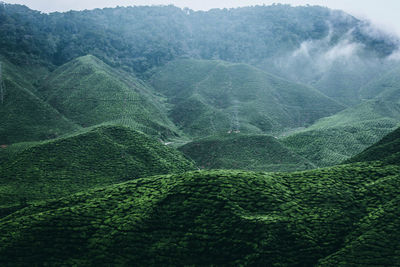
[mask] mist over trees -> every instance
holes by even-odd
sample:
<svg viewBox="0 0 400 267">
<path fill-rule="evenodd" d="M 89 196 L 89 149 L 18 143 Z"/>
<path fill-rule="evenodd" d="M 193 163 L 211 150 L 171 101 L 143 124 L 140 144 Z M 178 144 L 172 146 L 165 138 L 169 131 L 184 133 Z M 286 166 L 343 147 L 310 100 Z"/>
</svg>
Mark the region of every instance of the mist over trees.
<svg viewBox="0 0 400 267">
<path fill-rule="evenodd" d="M 0 266 L 18 265 L 125 266 L 179 265 L 320 266 L 398 266 L 400 255 L 400 77 L 400 52 L 398 39 L 343 12 L 320 7 L 292 7 L 288 5 L 261 6 L 232 9 L 215 9 L 205 12 L 167 6 L 96 9 L 90 11 L 43 14 L 23 6 L 0 3 Z"/>
<path fill-rule="evenodd" d="M 3 37 L 0 44 L 0 52 L 16 62 L 27 62 L 34 61 L 48 64 L 59 65 L 83 55 L 92 54 L 114 66 L 124 67 L 138 72 L 142 72 L 181 56 L 186 56 L 205 59 L 219 59 L 234 62 L 245 62 L 260 66 L 265 65 L 273 59 L 284 57 L 301 47 L 306 43 L 326 40 L 325 45 L 331 47 L 341 44 L 345 39 L 352 43 L 362 44 L 364 50 L 379 57 L 390 56 L 397 47 L 397 41 L 389 36 L 374 36 L 365 28 L 369 25 L 343 12 L 320 7 L 292 7 L 288 5 L 261 6 L 232 9 L 217 9 L 206 12 L 183 9 L 172 6 L 115 8 L 97 9 L 89 11 L 45 14 L 17 5 L 1 5 L 0 10 L 0 33 Z"/>
</svg>

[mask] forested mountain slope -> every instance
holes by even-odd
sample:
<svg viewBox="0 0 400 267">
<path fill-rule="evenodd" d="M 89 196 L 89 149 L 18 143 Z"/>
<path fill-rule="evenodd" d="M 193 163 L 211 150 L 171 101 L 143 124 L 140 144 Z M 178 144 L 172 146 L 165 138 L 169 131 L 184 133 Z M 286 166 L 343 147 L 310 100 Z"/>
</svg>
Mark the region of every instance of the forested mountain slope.
<svg viewBox="0 0 400 267">
<path fill-rule="evenodd" d="M 19 265 L 126 266 L 179 265 L 322 266 L 398 266 L 400 261 L 400 184 L 399 143 L 400 101 L 398 58 L 399 39 L 343 12 L 315 6 L 297 7 L 279 5 L 196 11 L 167 6 L 112 8 L 44 14 L 20 5 L 0 4 L 0 266 Z M 338 164 L 344 161 L 343 165 L 296 172 L 264 172 L 301 170 Z M 195 170 L 201 168 L 246 169 L 242 170 Z"/>
<path fill-rule="evenodd" d="M 38 89 L 40 96 L 66 117 L 80 125 L 86 127 L 102 123 L 127 125 L 157 137 L 164 138 L 177 135 L 175 126 L 166 115 L 166 111 L 161 103 L 159 98 L 152 93 L 151 88 L 135 77 L 126 73 L 113 69 L 95 57 L 88 55 L 74 60 L 58 68 L 49 75 Z"/>
<path fill-rule="evenodd" d="M 169 102 L 172 106 L 171 115 L 172 119 L 186 133 L 196 136 L 202 136 L 224 132 L 238 130 L 249 133 L 278 133 L 286 128 L 290 128 L 309 125 L 319 118 L 331 115 L 343 109 L 341 105 L 314 89 L 282 79 L 245 64 L 233 64 L 221 61 L 211 61 L 187 59 L 172 62 L 156 71 L 152 77 L 151 82 L 155 89 L 167 96 Z"/>
<path fill-rule="evenodd" d="M 197 163 L 198 167 L 205 169 L 235 169 L 259 171 L 289 171 L 310 169 L 315 167 L 312 163 L 299 155 L 292 152 L 282 144 L 274 137 L 265 135 L 247 135 L 233 132 L 199 139 L 179 147 L 179 150 Z"/>
<path fill-rule="evenodd" d="M 361 88 L 360 93 L 363 98 L 368 99 L 379 99 L 383 101 L 389 101 L 397 103 L 400 103 L 400 66 L 398 65 L 382 75 Z"/>
<path fill-rule="evenodd" d="M 135 68 L 156 65 L 183 54 L 198 55 L 202 58 L 209 59 L 216 57 L 223 60 L 250 63 L 269 58 L 277 53 L 283 54 L 298 48 L 304 41 L 324 39 L 330 33 L 333 37 L 332 44 L 338 43 L 342 37 L 350 32 L 350 39 L 362 43 L 380 55 L 390 55 L 396 48 L 396 42 L 390 38 L 380 39 L 365 31 L 366 23 L 343 12 L 321 7 L 293 7 L 286 5 L 261 6 L 221 10 L 215 9 L 208 12 L 184 10 L 171 6 L 138 7 L 99 9 L 89 11 L 45 14 L 31 10 L 23 6 L 6 4 L 0 7 L 2 35 L 6 36 L 1 45 L 2 53 L 12 56 L 12 53 L 20 52 L 27 56 L 31 54 L 37 58 L 57 64 L 65 63 L 77 57 L 92 53 L 107 61 L 125 64 Z"/>
<path fill-rule="evenodd" d="M 270 174 L 236 171 L 191 172 L 182 174 L 139 179 L 103 188 L 91 190 L 56 200 L 27 207 L 0 220 L 0 263 L 55 265 L 60 264 L 96 265 L 213 265 L 230 264 L 237 265 L 328 266 L 356 264 L 370 265 L 379 264 L 395 266 L 399 258 L 398 203 L 400 172 L 399 166 L 383 166 L 378 163 L 358 164 L 287 174 Z"/>
<path fill-rule="evenodd" d="M 0 81 L 2 88 L 0 99 L 0 145 L 8 145 L 19 142 L 28 141 L 36 141 L 53 138 L 80 128 L 79 126 L 66 118 L 50 105 L 34 94 L 35 87 L 33 85 L 35 76 L 41 75 L 37 73 L 31 73 L 20 67 L 18 67 L 5 60 L 0 60 L 1 68 L 1 79 Z"/>
<path fill-rule="evenodd" d="M 29 9 L 23 6 L 5 4 L 0 7 L 0 34 L 4 37 L 0 45 L 0 53 L 17 63 L 34 62 L 51 66 L 64 64 L 80 56 L 92 54 L 114 67 L 121 67 L 141 73 L 182 56 L 205 59 L 217 59 L 233 62 L 245 62 L 293 80 L 310 84 L 319 84 L 323 92 L 347 103 L 355 103 L 359 97 L 345 91 L 357 90 L 380 72 L 384 67 L 379 60 L 392 54 L 398 47 L 398 40 L 374 27 L 366 22 L 355 18 L 341 11 L 315 6 L 301 7 L 292 7 L 287 5 L 258 6 L 233 9 L 215 9 L 208 12 L 188 10 L 184 10 L 171 6 L 138 7 L 98 9 L 88 11 L 45 14 Z M 344 99 L 349 95 L 353 99 Z"/>
<path fill-rule="evenodd" d="M 346 162 L 355 162 L 376 161 L 380 161 L 384 162 L 388 164 L 400 164 L 400 127 L 394 131 L 384 137 L 384 138 L 361 153 L 350 159 Z"/>
<path fill-rule="evenodd" d="M 77 134 L 37 144 L 19 152 L 5 160 L 0 166 L 0 206 L 17 204 L 22 200 L 30 202 L 32 201 L 59 197 L 96 187 L 108 185 L 119 182 L 146 176 L 187 171 L 194 169 L 194 164 L 173 148 L 168 147 L 158 141 L 143 134 L 121 126 L 102 126 L 86 130 Z"/>
<path fill-rule="evenodd" d="M 289 135 L 281 140 L 284 144 L 295 152 L 311 161 L 318 166 L 328 166 L 338 164 L 361 152 L 368 147 L 379 141 L 383 137 L 398 127 L 400 123 L 400 105 L 391 101 L 373 100 L 368 100 L 354 107 L 348 108 L 332 116 L 321 119 L 311 126 L 298 132 Z"/>
</svg>

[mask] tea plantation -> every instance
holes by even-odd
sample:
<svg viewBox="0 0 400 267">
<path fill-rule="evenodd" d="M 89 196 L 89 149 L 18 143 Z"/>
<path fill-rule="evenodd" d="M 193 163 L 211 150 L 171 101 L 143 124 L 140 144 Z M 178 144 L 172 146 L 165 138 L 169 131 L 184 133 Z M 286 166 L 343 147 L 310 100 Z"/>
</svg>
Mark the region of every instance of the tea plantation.
<svg viewBox="0 0 400 267">
<path fill-rule="evenodd" d="M 220 265 L 315 266 L 330 266 L 358 264 L 374 265 L 380 263 L 393 266 L 399 259 L 398 240 L 400 228 L 396 227 L 399 213 L 398 198 L 400 183 L 400 166 L 377 163 L 358 163 L 311 171 L 282 174 L 276 173 L 259 173 L 239 171 L 200 171 L 132 180 L 128 182 L 90 190 L 56 200 L 32 204 L 0 220 L 0 263 L 4 265 L 11 262 L 20 265 L 34 262 L 40 265 Z"/>
<path fill-rule="evenodd" d="M 60 197 L 88 189 L 146 176 L 179 172 L 194 170 L 194 164 L 177 151 L 143 134 L 121 126 L 101 126 L 73 135 L 29 146 L 21 151 L 14 154 L 0 165 L 0 207 L 9 205 L 24 204 L 32 201 Z"/>
</svg>

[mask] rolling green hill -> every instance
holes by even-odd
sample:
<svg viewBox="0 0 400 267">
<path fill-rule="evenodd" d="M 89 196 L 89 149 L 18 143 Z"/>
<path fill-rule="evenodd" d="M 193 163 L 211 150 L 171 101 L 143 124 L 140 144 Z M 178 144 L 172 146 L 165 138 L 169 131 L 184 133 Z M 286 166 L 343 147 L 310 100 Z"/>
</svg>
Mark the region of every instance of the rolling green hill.
<svg viewBox="0 0 400 267">
<path fill-rule="evenodd" d="M 393 56 L 400 49 L 399 39 L 381 31 L 369 23 L 337 10 L 314 6 L 295 7 L 278 4 L 263 6 L 197 11 L 169 6 L 134 6 L 45 14 L 23 6 L 4 3 L 0 2 L 0 266 L 344 266 L 400 266 L 400 66 Z"/>
<path fill-rule="evenodd" d="M 379 99 L 385 101 L 390 101 L 400 103 L 400 66 L 397 66 L 380 77 L 372 81 L 365 86 L 360 89 L 360 94 L 363 98 L 370 99 L 374 98 Z"/>
<path fill-rule="evenodd" d="M 368 147 L 377 142 L 384 136 L 398 127 L 400 122 L 400 105 L 392 102 L 386 102 L 379 100 L 368 100 L 356 106 L 345 110 L 334 115 L 320 120 L 308 128 L 285 137 L 280 140 L 290 149 L 309 160 L 317 166 L 329 166 L 338 164 L 361 152 Z"/>
<path fill-rule="evenodd" d="M 93 56 L 88 55 L 74 60 L 60 67 L 50 74 L 43 84 L 38 90 L 40 95 L 66 117 L 84 127 L 92 126 L 101 123 L 126 125 L 140 130 L 148 134 L 162 138 L 170 137 L 177 135 L 175 127 L 166 116 L 166 112 L 158 97 L 152 94 L 151 89 L 141 81 L 129 74 L 112 68 Z"/>
<path fill-rule="evenodd" d="M 26 149 L 30 147 L 38 144 L 42 142 L 43 141 L 33 141 L 31 142 L 25 142 L 15 143 L 11 145 L 2 145 L 0 148 L 0 165 L 4 162 L 9 160 L 12 156 L 13 157 L 21 152 Z"/>
<path fill-rule="evenodd" d="M 292 152 L 280 143 L 275 137 L 264 135 L 248 135 L 237 133 L 227 134 L 203 138 L 189 143 L 179 148 L 184 154 L 195 161 L 200 168 L 204 169 L 235 169 L 259 171 L 285 171 L 302 170 L 314 167 L 309 161 Z"/>
<path fill-rule="evenodd" d="M 143 134 L 121 126 L 101 126 L 77 134 L 33 145 L 10 157 L 0 165 L 0 205 L 12 205 L 21 201 L 32 201 L 58 197 L 84 190 L 140 177 L 193 170 L 195 165 L 177 151 Z"/>
<path fill-rule="evenodd" d="M 317 6 L 301 6 L 279 5 L 247 7 L 231 9 L 215 9 L 208 12 L 181 9 L 173 6 L 131 7 L 123 7 L 47 14 L 43 14 L 20 5 L 3 4 L 0 8 L 0 34 L 3 38 L 0 44 L 0 53 L 17 64 L 28 65 L 33 62 L 42 64 L 50 67 L 59 66 L 84 55 L 93 54 L 111 66 L 142 74 L 183 56 L 208 60 L 217 59 L 230 62 L 250 64 L 289 80 L 311 85 L 325 94 L 347 105 L 359 103 L 358 89 L 385 70 L 384 58 L 390 55 L 399 48 L 398 38 L 388 34 L 366 21 L 340 11 Z"/>
<path fill-rule="evenodd" d="M 172 119 L 185 132 L 194 136 L 205 136 L 232 130 L 239 130 L 246 133 L 274 133 L 279 132 L 286 128 L 305 126 L 310 124 L 319 118 L 334 114 L 344 107 L 313 89 L 286 81 L 245 64 L 235 64 L 219 61 L 210 61 L 186 59 L 181 59 L 170 63 L 156 72 L 151 79 L 153 85 L 155 89 L 167 96 L 169 102 L 172 106 L 171 115 Z"/>
<path fill-rule="evenodd" d="M 400 183 L 400 166 L 384 166 L 377 163 L 358 163 L 330 168 L 304 172 L 271 174 L 235 171 L 199 171 L 182 174 L 145 178 L 83 192 L 63 198 L 29 206 L 0 220 L 0 264 L 6 264 L 71 265 L 226 265 L 310 266 L 320 266 L 361 263 L 368 265 L 382 263 L 393 267 L 399 258 L 398 198 Z M 367 255 L 367 257 L 355 258 L 351 255 L 358 256 Z"/>
<path fill-rule="evenodd" d="M 2 102 L 0 99 L 0 145 L 8 145 L 19 142 L 28 141 L 35 141 L 53 138 L 72 131 L 79 129 L 79 126 L 68 120 L 52 107 L 34 94 L 34 78 L 31 76 L 37 76 L 41 73 L 33 73 L 37 67 L 33 66 L 31 68 L 32 73 L 22 68 L 16 66 L 4 60 L 0 61 L 1 67 L 1 81 L 3 89 L 3 93 Z"/>
<path fill-rule="evenodd" d="M 347 245 L 342 248 L 338 251 L 319 262 L 319 266 L 397 266 L 400 259 L 399 250 L 400 231 L 398 227 L 400 224 L 400 211 L 399 207 L 400 203 L 400 196 L 393 196 L 393 199 L 389 201 L 377 209 L 359 223 L 357 231 L 353 234 L 347 237 Z"/>
<path fill-rule="evenodd" d="M 393 68 L 393 62 L 389 60 L 383 60 L 378 58 L 374 55 L 366 54 L 361 45 L 357 42 L 346 37 L 338 39 L 331 34 L 329 34 L 323 39 L 306 41 L 299 45 L 298 49 L 284 57 L 277 56 L 277 63 L 273 64 L 271 60 L 267 60 L 263 68 L 274 74 L 292 81 L 308 85 L 320 91 L 327 96 L 347 106 L 353 106 L 360 103 L 365 97 L 361 96 L 360 89 L 366 86 L 389 70 Z"/>
<path fill-rule="evenodd" d="M 361 153 L 350 159 L 346 161 L 350 163 L 353 162 L 376 161 L 380 161 L 391 164 L 400 164 L 400 127 L 386 136 L 384 138 Z"/>
<path fill-rule="evenodd" d="M 364 97 L 361 95 L 360 90 L 369 82 L 383 73 L 390 67 L 384 62 L 375 61 L 369 57 L 365 58 L 358 56 L 354 56 L 346 60 L 337 60 L 340 62 L 335 62 L 330 66 L 328 70 L 323 70 L 318 80 L 312 83 L 312 86 L 333 99 L 348 106 L 354 106 L 360 103 Z"/>
</svg>

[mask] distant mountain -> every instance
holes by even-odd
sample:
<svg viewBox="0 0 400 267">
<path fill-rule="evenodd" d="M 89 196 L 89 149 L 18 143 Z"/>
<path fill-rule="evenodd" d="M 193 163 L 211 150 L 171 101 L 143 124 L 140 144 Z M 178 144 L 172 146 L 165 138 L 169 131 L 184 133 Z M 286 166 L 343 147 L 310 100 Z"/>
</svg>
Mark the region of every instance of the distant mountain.
<svg viewBox="0 0 400 267">
<path fill-rule="evenodd" d="M 54 138 L 63 134 L 76 130 L 80 128 L 77 124 L 66 118 L 50 105 L 34 94 L 35 89 L 32 84 L 34 81 L 30 79 L 33 74 L 4 60 L 0 62 L 2 69 L 2 76 L 3 94 L 3 99 L 0 103 L 0 145 L 8 145 L 19 142 L 28 141 L 36 141 Z"/>
<path fill-rule="evenodd" d="M 379 99 L 383 101 L 389 101 L 393 102 L 400 103 L 400 66 L 396 66 L 379 77 L 375 79 L 360 89 L 360 93 L 363 98 L 368 99 Z"/>
<path fill-rule="evenodd" d="M 351 38 L 351 31 L 339 37 L 334 35 L 331 29 L 324 38 L 316 40 L 311 39 L 303 42 L 296 50 L 289 52 L 284 56 L 278 56 L 271 62 L 267 60 L 265 64 L 262 68 L 292 81 L 302 83 L 314 87 L 326 95 L 347 106 L 353 106 L 359 103 L 365 98 L 360 91 L 371 82 L 380 77 L 393 68 L 396 63 L 392 56 L 380 57 L 366 49 L 366 45 Z M 364 28 L 363 31 L 377 34 L 383 38 L 384 34 L 378 34 L 379 31 L 371 26 Z"/>
<path fill-rule="evenodd" d="M 364 59 L 360 56 L 351 56 L 344 60 L 338 60 L 334 62 L 325 70 L 323 72 L 318 80 L 309 82 L 312 86 L 316 88 L 326 95 L 348 106 L 353 106 L 361 102 L 364 98 L 360 92 L 361 88 L 370 82 L 376 77 L 383 74 L 386 70 L 390 69 L 390 64 L 382 62 L 376 61 L 370 58 Z"/>
<path fill-rule="evenodd" d="M 364 151 L 348 160 L 345 162 L 355 162 L 376 161 L 380 161 L 384 162 L 388 164 L 400 164 L 400 128 L 397 129 L 384 137 L 384 138 Z"/>
<path fill-rule="evenodd" d="M 329 117 L 321 119 L 308 128 L 302 130 L 289 135 L 281 140 L 284 144 L 298 154 L 304 157 L 318 166 L 328 166 L 338 164 L 361 152 L 368 147 L 377 142 L 384 136 L 398 127 L 400 123 L 400 104 L 378 100 L 368 100 L 354 107 L 349 108 Z"/>
<path fill-rule="evenodd" d="M 194 165 L 179 152 L 146 135 L 121 126 L 103 126 L 91 129 L 69 136 L 32 145 L 10 157 L 0 165 L 0 206 L 17 204 L 22 200 L 29 202 L 58 197 L 100 186 L 110 185 L 115 183 L 146 176 L 194 170 Z"/>
<path fill-rule="evenodd" d="M 102 123 L 127 125 L 163 139 L 168 137 L 177 135 L 175 127 L 171 121 L 166 117 L 166 111 L 161 103 L 159 98 L 152 93 L 151 88 L 135 77 L 124 72 L 113 69 L 95 57 L 88 55 L 74 60 L 58 68 L 49 75 L 38 89 L 40 96 L 67 118 L 83 127 L 91 126 Z"/>
<path fill-rule="evenodd" d="M 275 137 L 264 135 L 248 135 L 237 133 L 225 134 L 203 138 L 189 143 L 179 148 L 184 154 L 195 161 L 200 168 L 205 169 L 237 169 L 259 171 L 288 171 L 309 169 L 315 166 L 309 162 L 309 161 L 292 152 L 278 141 Z"/>
<path fill-rule="evenodd" d="M 132 7 L 122 7 L 60 13 L 44 14 L 19 5 L 4 4 L 0 6 L 0 35 L 4 37 L 0 43 L 0 54 L 17 65 L 32 66 L 45 66 L 51 70 L 82 56 L 92 54 L 113 68 L 123 69 L 144 78 L 151 76 L 153 70 L 170 62 L 183 57 L 210 60 L 220 60 L 236 63 L 246 63 L 296 83 L 301 83 L 310 86 L 346 106 L 354 106 L 362 101 L 361 89 L 391 68 L 390 58 L 399 48 L 399 38 L 386 33 L 367 22 L 356 18 L 344 12 L 316 6 L 296 7 L 285 5 L 260 6 L 231 9 L 216 9 L 205 12 L 179 8 L 172 6 Z"/>
<path fill-rule="evenodd" d="M 205 59 L 217 59 L 234 62 L 244 62 L 256 65 L 272 65 L 277 68 L 272 59 L 279 59 L 297 50 L 306 43 L 316 41 L 319 49 L 329 51 L 346 41 L 364 46 L 366 52 L 381 57 L 389 55 L 398 48 L 397 40 L 372 27 L 364 21 L 359 20 L 341 11 L 316 6 L 296 7 L 285 5 L 260 6 L 231 9 L 214 9 L 207 12 L 182 9 L 172 6 L 132 7 L 124 7 L 46 14 L 31 10 L 23 6 L 6 4 L 0 6 L 0 32 L 3 37 L 0 47 L 0 52 L 18 62 L 29 60 L 58 65 L 64 64 L 78 57 L 91 54 L 114 66 L 124 66 L 142 72 L 170 61 L 183 55 Z"/>
<path fill-rule="evenodd" d="M 20 5 L 0 3 L 0 99 L 0 265 L 155 266 L 159 265 L 188 266 L 242 265 L 256 266 L 397 266 L 400 258 L 400 151 L 400 69 L 395 56 L 400 46 L 399 39 L 343 12 L 315 6 L 297 7 L 279 5 L 196 11 L 169 6 L 123 7 L 45 14 Z M 241 170 L 200 170 L 200 168 L 245 169 Z M 311 168 L 342 164 L 328 168 L 305 170 Z"/>
<path fill-rule="evenodd" d="M 57 265 L 61 264 L 96 265 L 231 265 L 331 266 L 356 264 L 365 266 L 380 265 L 394 266 L 398 263 L 399 212 L 400 166 L 383 166 L 378 163 L 359 163 L 304 172 L 270 174 L 239 171 L 201 171 L 139 179 L 120 184 L 95 189 L 26 207 L 0 220 L 0 265 L 17 264 Z"/>
<path fill-rule="evenodd" d="M 246 133 L 278 133 L 287 128 L 306 126 L 320 118 L 331 115 L 343 109 L 341 105 L 314 89 L 287 81 L 245 64 L 233 64 L 221 61 L 211 61 L 187 59 L 172 62 L 156 71 L 151 79 L 151 83 L 156 90 L 166 96 L 171 107 L 170 115 L 173 121 L 185 132 L 194 136 L 204 136 L 223 132 L 239 130 Z"/>
</svg>

